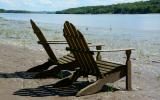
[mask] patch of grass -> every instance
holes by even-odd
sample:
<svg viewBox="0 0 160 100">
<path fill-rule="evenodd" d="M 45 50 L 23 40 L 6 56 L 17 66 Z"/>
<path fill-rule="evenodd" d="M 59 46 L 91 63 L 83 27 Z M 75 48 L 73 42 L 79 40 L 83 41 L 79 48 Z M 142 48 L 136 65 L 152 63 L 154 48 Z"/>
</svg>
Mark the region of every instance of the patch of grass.
<svg viewBox="0 0 160 100">
<path fill-rule="evenodd" d="M 109 92 L 113 92 L 114 90 L 113 86 L 108 86 L 107 91 Z"/>
<path fill-rule="evenodd" d="M 113 92 L 118 90 L 120 90 L 114 87 L 114 86 L 110 84 L 111 85 L 104 85 L 101 91 L 104 92 Z"/>
</svg>

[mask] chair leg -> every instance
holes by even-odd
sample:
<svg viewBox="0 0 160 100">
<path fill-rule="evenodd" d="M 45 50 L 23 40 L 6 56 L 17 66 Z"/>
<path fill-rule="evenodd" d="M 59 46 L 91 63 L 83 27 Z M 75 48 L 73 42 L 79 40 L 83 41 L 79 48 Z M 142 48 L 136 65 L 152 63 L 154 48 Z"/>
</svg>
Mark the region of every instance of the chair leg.
<svg viewBox="0 0 160 100">
<path fill-rule="evenodd" d="M 80 77 L 81 75 L 79 71 L 77 71 L 73 73 L 74 74 L 66 78 L 60 80 L 54 84 L 53 83 L 53 87 L 57 87 L 55 88 L 61 87 L 65 87 L 70 85 Z"/>
<path fill-rule="evenodd" d="M 126 61 L 127 68 L 126 73 L 126 89 L 128 90 L 132 90 L 131 82 L 132 84 L 131 79 L 131 62 L 130 58 L 131 54 L 131 50 L 127 50 L 126 53 L 127 60 Z"/>
<path fill-rule="evenodd" d="M 76 95 L 77 96 L 82 96 L 96 93 L 101 90 L 103 86 L 104 86 L 106 82 L 105 78 L 101 79 L 100 79 L 86 87 L 80 90 Z"/>
<path fill-rule="evenodd" d="M 129 92 L 130 91 L 132 90 L 132 86 L 131 75 L 131 62 L 129 61 L 128 60 L 127 67 L 126 80 L 126 88 Z"/>
<path fill-rule="evenodd" d="M 40 65 L 34 67 L 27 70 L 26 72 L 41 72 L 48 69 L 50 66 L 54 65 L 54 63 L 50 60 L 48 60 L 48 61 Z"/>
</svg>

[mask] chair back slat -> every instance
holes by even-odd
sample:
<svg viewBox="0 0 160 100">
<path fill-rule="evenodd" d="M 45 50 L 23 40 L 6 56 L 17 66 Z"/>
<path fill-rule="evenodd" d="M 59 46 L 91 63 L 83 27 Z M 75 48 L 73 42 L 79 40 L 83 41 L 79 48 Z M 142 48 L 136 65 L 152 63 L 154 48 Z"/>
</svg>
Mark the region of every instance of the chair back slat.
<svg viewBox="0 0 160 100">
<path fill-rule="evenodd" d="M 100 72 L 93 57 L 93 53 L 91 53 L 87 43 L 81 32 L 77 30 L 74 26 L 75 25 L 73 25 L 67 21 L 66 21 L 64 25 L 64 36 L 66 39 L 70 47 L 72 53 L 74 54 L 77 61 L 80 67 L 81 72 L 82 71 L 84 75 L 90 75 L 88 74 L 95 75 L 100 75 Z"/>
<path fill-rule="evenodd" d="M 81 61 L 83 62 L 79 63 L 79 66 L 84 66 L 79 68 L 81 68 L 81 71 L 82 69 L 85 74 L 87 71 L 87 67 L 86 69 L 85 64 L 82 60 L 84 59 L 80 56 L 82 55 L 80 53 L 82 52 L 78 52 L 74 53 L 72 50 L 72 52 L 75 56 L 75 57 L 78 62 Z M 73 39 L 71 38 L 66 38 L 67 42 L 68 41 L 70 48 L 77 48 L 77 46 Z M 68 32 L 70 31 L 66 32 L 66 30 L 64 30 L 64 34 L 70 33 Z"/>
<path fill-rule="evenodd" d="M 34 22 L 35 21 L 30 20 L 32 21 L 30 21 L 34 32 L 38 38 L 40 43 L 41 41 L 42 43 L 42 45 L 46 52 L 50 58 L 55 64 L 59 62 L 58 61 L 50 46 L 51 45 L 47 44 L 47 41 L 43 34 L 39 28 Z"/>
</svg>

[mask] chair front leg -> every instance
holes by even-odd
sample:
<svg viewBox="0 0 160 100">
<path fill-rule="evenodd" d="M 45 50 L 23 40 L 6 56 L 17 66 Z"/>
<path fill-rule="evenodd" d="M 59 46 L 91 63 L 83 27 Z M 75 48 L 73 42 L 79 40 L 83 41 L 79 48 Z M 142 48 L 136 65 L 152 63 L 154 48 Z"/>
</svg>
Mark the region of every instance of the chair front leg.
<svg viewBox="0 0 160 100">
<path fill-rule="evenodd" d="M 126 54 L 127 58 L 126 63 L 127 68 L 126 69 L 126 89 L 128 90 L 132 90 L 132 86 L 131 75 L 131 62 L 130 58 L 131 54 L 131 50 L 126 50 Z"/>
</svg>

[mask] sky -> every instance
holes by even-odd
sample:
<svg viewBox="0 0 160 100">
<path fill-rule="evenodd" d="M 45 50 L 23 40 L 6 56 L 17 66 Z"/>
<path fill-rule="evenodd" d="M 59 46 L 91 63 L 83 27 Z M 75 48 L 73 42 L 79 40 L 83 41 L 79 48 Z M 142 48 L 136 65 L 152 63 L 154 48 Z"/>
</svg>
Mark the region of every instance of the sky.
<svg viewBox="0 0 160 100">
<path fill-rule="evenodd" d="M 69 8 L 79 7 L 84 6 L 88 6 L 103 5 L 107 5 L 121 3 L 131 2 L 142 1 L 147 1 L 145 0 L 0 0 L 0 8 L 10 10 L 21 10 L 38 11 L 57 11 Z"/>
</svg>

